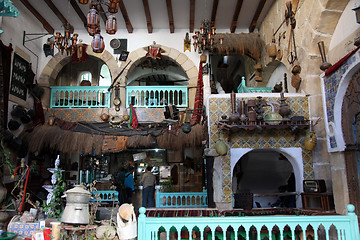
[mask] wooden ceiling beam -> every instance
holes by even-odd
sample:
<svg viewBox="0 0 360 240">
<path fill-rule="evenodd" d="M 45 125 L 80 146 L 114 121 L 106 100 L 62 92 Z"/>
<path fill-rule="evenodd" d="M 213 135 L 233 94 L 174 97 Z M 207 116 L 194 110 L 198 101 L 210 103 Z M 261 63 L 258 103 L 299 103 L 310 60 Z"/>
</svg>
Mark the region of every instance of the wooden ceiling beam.
<svg viewBox="0 0 360 240">
<path fill-rule="evenodd" d="M 146 18 L 147 23 L 148 33 L 152 33 L 153 29 L 151 17 L 151 13 L 150 12 L 148 0 L 143 0 L 143 4 Z"/>
<path fill-rule="evenodd" d="M 87 19 L 85 15 L 83 13 L 81 9 L 76 2 L 76 0 L 70 0 L 70 3 L 77 14 L 83 23 L 84 27 L 87 30 L 85 31 L 89 30 L 87 28 Z"/>
<path fill-rule="evenodd" d="M 53 34 L 54 34 L 54 29 L 47 21 L 44 17 L 42 17 L 40 13 L 30 4 L 28 0 L 20 0 L 25 7 L 41 22 L 44 28 L 48 33 Z"/>
<path fill-rule="evenodd" d="M 172 8 L 172 0 L 166 0 L 167 9 L 168 13 L 169 23 L 170 33 L 174 33 L 175 28 L 174 27 L 173 9 Z"/>
<path fill-rule="evenodd" d="M 190 33 L 193 33 L 194 32 L 194 28 L 195 14 L 195 0 L 190 0 L 190 16 L 189 29 Z"/>
<path fill-rule="evenodd" d="M 214 27 L 215 25 L 216 17 L 218 6 L 219 0 L 214 0 L 213 3 L 211 18 L 211 27 Z"/>
<path fill-rule="evenodd" d="M 266 0 L 260 0 L 259 4 L 258 5 L 257 9 L 255 13 L 251 23 L 249 27 L 249 32 L 253 32 L 257 24 L 257 22 L 261 13 L 262 10 L 266 2 Z"/>
<path fill-rule="evenodd" d="M 230 28 L 230 32 L 233 33 L 235 32 L 237 26 L 237 22 L 238 20 L 239 14 L 241 10 L 243 2 L 243 0 L 238 0 L 234 11 L 233 17 Z"/>
<path fill-rule="evenodd" d="M 105 25 L 106 25 L 107 17 L 105 12 L 101 4 L 100 5 L 100 15 Z"/>
<path fill-rule="evenodd" d="M 52 1 L 53 0 L 44 0 L 45 2 L 48 6 L 59 19 L 65 27 L 68 23 L 71 25 L 68 21 L 59 10 L 54 4 Z"/>
<path fill-rule="evenodd" d="M 128 33 L 133 33 L 133 27 L 130 20 L 125 6 L 123 0 L 119 0 L 119 6 L 120 10 L 122 13 L 126 26 L 126 27 L 128 31 Z"/>
</svg>

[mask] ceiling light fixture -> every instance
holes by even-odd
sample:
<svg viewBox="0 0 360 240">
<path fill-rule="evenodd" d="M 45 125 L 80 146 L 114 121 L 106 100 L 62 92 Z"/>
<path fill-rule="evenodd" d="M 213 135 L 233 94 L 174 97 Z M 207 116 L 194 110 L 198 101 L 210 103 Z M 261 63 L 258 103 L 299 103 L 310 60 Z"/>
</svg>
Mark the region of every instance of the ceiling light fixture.
<svg viewBox="0 0 360 240">
<path fill-rule="evenodd" d="M 93 51 L 98 53 L 103 51 L 105 49 L 103 48 L 104 42 L 102 36 L 100 35 L 101 29 L 100 30 L 99 12 L 102 10 L 101 5 L 104 0 L 90 0 L 90 4 L 88 0 L 79 0 L 79 4 L 89 4 L 90 9 L 87 15 L 87 23 L 88 31 L 89 35 L 93 36 L 94 38 L 92 42 L 92 46 L 101 46 L 96 48 L 93 47 Z M 105 25 L 105 29 L 107 33 L 112 35 L 117 32 L 117 21 L 114 15 L 108 15 Z M 119 0 L 108 0 L 106 4 L 108 8 L 108 12 L 114 14 L 118 12 L 119 6 Z"/>
<path fill-rule="evenodd" d="M 201 52 L 208 50 L 206 51 L 212 52 L 218 43 L 223 44 L 223 37 L 219 37 L 219 42 L 215 42 L 216 28 L 210 26 L 210 22 L 208 19 L 204 19 L 201 23 L 200 31 L 195 31 L 195 35 L 193 35 L 194 43 L 193 42 L 194 50 L 197 51 L 198 49 L 198 53 L 203 53 Z"/>
<path fill-rule="evenodd" d="M 51 41 L 50 45 L 52 50 L 54 46 L 63 54 L 65 50 L 68 56 L 71 54 L 76 50 L 74 49 L 77 43 L 78 38 L 78 34 L 74 33 L 74 29 L 72 25 L 68 23 L 64 25 L 64 34 L 63 36 L 60 32 L 56 32 L 55 38 L 55 42 Z"/>
</svg>

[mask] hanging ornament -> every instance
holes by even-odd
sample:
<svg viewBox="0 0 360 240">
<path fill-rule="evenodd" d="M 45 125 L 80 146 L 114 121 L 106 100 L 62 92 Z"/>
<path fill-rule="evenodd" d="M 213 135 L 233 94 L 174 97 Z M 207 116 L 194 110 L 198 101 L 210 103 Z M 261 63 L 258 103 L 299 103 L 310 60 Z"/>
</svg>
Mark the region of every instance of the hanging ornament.
<svg viewBox="0 0 360 240">
<path fill-rule="evenodd" d="M 107 33 L 110 34 L 115 34 L 117 31 L 117 22 L 115 17 L 113 16 L 115 15 L 110 15 L 107 20 L 106 22 L 106 26 L 105 28 Z"/>
<path fill-rule="evenodd" d="M 215 144 L 215 148 L 216 152 L 220 155 L 225 155 L 227 152 L 227 146 L 223 141 L 219 139 L 220 140 L 217 140 Z"/>
<path fill-rule="evenodd" d="M 184 41 L 184 52 L 187 50 L 191 52 L 191 40 L 189 36 L 189 34 L 187 31 Z"/>
<path fill-rule="evenodd" d="M 119 0 L 109 0 L 108 5 L 107 3 L 108 9 L 108 11 L 111 13 L 117 13 L 119 8 Z"/>
<path fill-rule="evenodd" d="M 100 32 L 99 32 L 95 34 L 92 41 L 91 46 L 94 52 L 97 53 L 102 53 L 104 51 L 105 47 L 105 46 L 103 38 L 100 34 Z"/>
<path fill-rule="evenodd" d="M 90 9 L 88 14 L 87 15 L 87 24 L 89 28 L 94 29 L 98 28 L 99 26 L 99 17 L 98 12 L 95 5 L 92 5 L 92 8 Z"/>
</svg>

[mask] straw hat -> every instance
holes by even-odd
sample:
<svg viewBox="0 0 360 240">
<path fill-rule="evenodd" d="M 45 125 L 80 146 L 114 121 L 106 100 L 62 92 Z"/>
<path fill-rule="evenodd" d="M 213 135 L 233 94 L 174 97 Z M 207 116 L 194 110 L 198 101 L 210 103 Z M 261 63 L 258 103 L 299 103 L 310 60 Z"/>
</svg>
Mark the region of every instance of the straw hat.
<svg viewBox="0 0 360 240">
<path fill-rule="evenodd" d="M 123 204 L 119 207 L 118 213 L 119 211 L 119 216 L 123 219 L 129 221 L 132 215 L 134 208 L 132 204 L 125 203 Z"/>
</svg>

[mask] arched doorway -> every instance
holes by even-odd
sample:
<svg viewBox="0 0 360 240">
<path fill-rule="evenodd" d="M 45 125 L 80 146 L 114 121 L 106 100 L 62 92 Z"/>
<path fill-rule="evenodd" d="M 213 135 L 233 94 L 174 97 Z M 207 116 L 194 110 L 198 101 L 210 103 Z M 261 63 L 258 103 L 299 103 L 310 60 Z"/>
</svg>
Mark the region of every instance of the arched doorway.
<svg viewBox="0 0 360 240">
<path fill-rule="evenodd" d="M 252 193 L 254 207 L 261 207 L 263 208 L 270 207 L 275 204 L 279 197 L 281 191 L 302 192 L 303 184 L 302 182 L 304 173 L 302 152 L 302 148 L 258 149 L 233 148 L 235 149 L 231 149 L 231 157 L 230 161 L 232 177 L 232 187 L 233 193 Z M 294 195 L 296 202 L 296 207 L 302 207 L 301 199 L 298 195 Z M 291 184 L 292 178 L 296 180 Z M 285 185 L 290 188 L 284 189 Z"/>
<path fill-rule="evenodd" d="M 345 144 L 346 148 L 344 153 L 345 155 L 346 172 L 347 178 L 347 183 L 349 195 L 349 202 L 355 206 L 359 206 L 360 202 L 360 150 L 359 146 L 360 142 L 360 98 L 358 93 L 360 92 L 360 68 L 351 77 L 349 83 L 344 96 L 341 110 L 342 114 L 341 125 L 344 136 Z M 359 214 L 359 209 L 356 209 L 357 214 Z"/>
<path fill-rule="evenodd" d="M 285 194 L 285 192 L 295 192 L 295 180 L 293 172 L 293 168 L 291 164 L 284 155 L 274 150 L 261 150 L 254 150 L 247 153 L 241 157 L 234 167 L 233 174 L 233 191 L 236 196 L 241 196 L 241 194 L 246 192 L 254 194 L 253 198 L 256 205 L 255 207 L 260 207 L 264 208 L 271 207 L 295 207 L 295 195 L 291 196 L 281 196 L 276 194 Z M 235 203 L 237 202 L 235 198 Z"/>
</svg>

